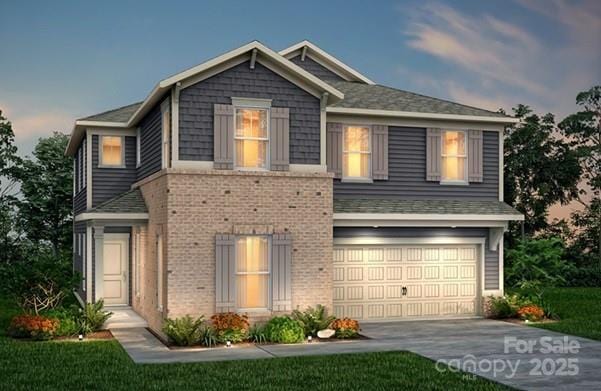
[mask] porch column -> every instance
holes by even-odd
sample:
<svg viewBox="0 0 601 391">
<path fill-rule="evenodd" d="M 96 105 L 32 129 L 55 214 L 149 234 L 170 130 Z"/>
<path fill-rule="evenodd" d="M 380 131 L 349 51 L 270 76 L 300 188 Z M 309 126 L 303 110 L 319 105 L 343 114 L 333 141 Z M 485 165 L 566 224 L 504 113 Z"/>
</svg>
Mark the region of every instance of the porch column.
<svg viewBox="0 0 601 391">
<path fill-rule="evenodd" d="M 95 266 L 95 296 L 94 298 L 96 302 L 104 297 L 103 284 L 104 279 L 103 264 L 104 231 L 104 226 L 94 226 L 94 236 L 95 250 L 94 254 Z"/>
</svg>

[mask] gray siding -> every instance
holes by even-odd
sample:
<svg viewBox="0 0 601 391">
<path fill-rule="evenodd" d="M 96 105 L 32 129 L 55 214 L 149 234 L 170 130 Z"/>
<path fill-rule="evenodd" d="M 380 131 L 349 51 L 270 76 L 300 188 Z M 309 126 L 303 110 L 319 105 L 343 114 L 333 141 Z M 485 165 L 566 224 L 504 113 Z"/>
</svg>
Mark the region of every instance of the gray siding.
<svg viewBox="0 0 601 391">
<path fill-rule="evenodd" d="M 320 164 L 320 103 L 318 99 L 259 63 L 257 63 L 254 70 L 249 69 L 249 62 L 245 62 L 182 90 L 180 94 L 179 143 L 179 160 L 213 161 L 213 117 L 214 104 L 231 104 L 231 97 L 238 97 L 272 99 L 272 107 L 286 107 L 290 109 L 290 164 Z"/>
<path fill-rule="evenodd" d="M 301 56 L 299 55 L 289 60 L 290 61 L 317 77 L 324 80 L 331 80 L 344 81 L 345 79 L 341 77 L 307 56 L 306 56 L 304 61 L 301 61 Z"/>
<path fill-rule="evenodd" d="M 390 126 L 388 142 L 389 150 L 389 179 L 372 183 L 344 183 L 339 180 L 334 180 L 334 197 L 341 198 L 390 198 L 413 199 L 468 199 L 489 200 L 498 199 L 499 171 L 498 132 L 490 131 L 483 131 L 483 142 L 484 156 L 483 162 L 484 180 L 480 183 L 471 183 L 467 186 L 442 185 L 438 183 L 426 181 L 426 129 L 420 128 L 396 127 Z"/>
<path fill-rule="evenodd" d="M 73 225 L 73 232 L 76 237 L 73 246 L 73 267 L 76 272 L 83 274 L 83 264 L 85 261 L 83 254 L 86 254 L 84 249 L 81 256 L 79 255 L 77 246 L 78 240 L 77 235 L 86 233 L 86 222 L 75 222 Z M 79 285 L 78 283 L 77 291 L 81 298 L 85 301 L 85 289 L 83 285 L 83 281 L 81 279 Z M 83 245 L 85 250 L 86 242 L 84 235 Z"/>
<path fill-rule="evenodd" d="M 160 170 L 162 166 L 162 150 L 161 146 L 162 138 L 162 131 L 160 101 L 147 113 L 140 123 L 140 143 L 141 157 L 140 166 L 137 171 L 137 179 L 140 180 Z"/>
<path fill-rule="evenodd" d="M 99 168 L 99 136 L 95 135 L 92 138 L 92 208 L 116 196 L 129 190 L 131 186 L 136 180 L 136 137 L 125 136 L 125 168 Z"/>
<path fill-rule="evenodd" d="M 373 237 L 423 238 L 444 237 L 481 237 L 486 238 L 484 270 L 485 278 L 484 284 L 486 289 L 499 289 L 498 279 L 499 277 L 499 252 L 490 250 L 488 244 L 488 237 L 489 233 L 487 228 L 458 228 L 454 229 L 446 228 L 414 227 L 383 227 L 379 228 L 363 227 L 334 227 L 334 238 Z"/>
<path fill-rule="evenodd" d="M 80 144 L 73 160 L 74 168 L 74 175 L 73 180 L 75 185 L 77 185 L 82 177 L 85 169 L 85 161 L 86 157 L 83 148 L 83 143 Z M 83 188 L 76 192 L 73 198 L 73 208 L 74 216 L 86 210 L 87 204 L 87 198 L 86 183 L 84 183 Z M 79 162 L 78 156 L 81 150 L 84 154 L 83 159 L 84 159 L 82 165 Z M 77 189 L 77 186 L 74 187 Z"/>
<path fill-rule="evenodd" d="M 83 190 L 76 194 L 74 198 L 73 197 L 73 202 L 74 216 L 79 214 L 85 211 L 87 206 L 87 192 L 85 188 Z"/>
</svg>

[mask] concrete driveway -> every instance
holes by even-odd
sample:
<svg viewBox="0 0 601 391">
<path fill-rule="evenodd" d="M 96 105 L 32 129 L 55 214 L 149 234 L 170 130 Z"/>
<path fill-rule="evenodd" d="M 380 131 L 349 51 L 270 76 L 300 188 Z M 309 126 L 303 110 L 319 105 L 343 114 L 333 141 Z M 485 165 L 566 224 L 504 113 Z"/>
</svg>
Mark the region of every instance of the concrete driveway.
<svg viewBox="0 0 601 391">
<path fill-rule="evenodd" d="M 202 348 L 170 350 L 144 328 L 112 329 L 113 334 L 136 363 L 202 362 L 332 354 L 391 351 L 407 350 L 449 365 L 516 388 L 531 390 L 601 390 L 601 342 L 559 334 L 540 329 L 484 319 L 465 320 L 411 321 L 370 324 L 362 324 L 362 333 L 372 339 L 343 341 L 332 343 L 309 343 L 290 345 L 238 345 L 229 349 L 225 348 L 208 349 Z M 562 348 L 563 352 L 546 352 L 547 347 Z M 449 370 L 446 365 L 436 365 L 442 371 Z"/>
<path fill-rule="evenodd" d="M 478 319 L 476 320 L 460 320 L 399 322 L 362 325 L 363 334 L 379 341 L 385 341 L 403 350 L 407 350 L 481 376 L 517 388 L 531 390 L 601 390 L 601 342 L 561 334 L 540 329 L 493 320 Z"/>
</svg>

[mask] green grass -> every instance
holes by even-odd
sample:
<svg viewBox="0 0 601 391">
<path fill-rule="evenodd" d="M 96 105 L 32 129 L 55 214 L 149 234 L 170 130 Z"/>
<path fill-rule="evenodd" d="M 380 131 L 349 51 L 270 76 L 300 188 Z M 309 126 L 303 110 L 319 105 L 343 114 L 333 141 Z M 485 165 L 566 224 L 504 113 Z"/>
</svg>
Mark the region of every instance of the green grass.
<svg viewBox="0 0 601 391">
<path fill-rule="evenodd" d="M 601 288 L 555 288 L 545 290 L 544 298 L 559 316 L 561 320 L 555 323 L 537 324 L 532 325 L 532 326 L 568 334 L 584 337 L 601 341 Z"/>
<path fill-rule="evenodd" d="M 431 360 L 407 352 L 373 353 L 236 361 L 212 363 L 162 364 L 135 365 L 116 341 L 55 342 L 39 342 L 15 341 L 3 335 L 5 327 L 15 310 L 0 298 L 0 389 L 22 390 L 43 389 L 95 389 L 99 390 L 138 389 L 237 389 L 330 389 L 334 390 L 355 389 L 383 389 L 490 390 L 507 389 L 500 385 L 480 378 L 451 372 L 439 373 Z"/>
</svg>

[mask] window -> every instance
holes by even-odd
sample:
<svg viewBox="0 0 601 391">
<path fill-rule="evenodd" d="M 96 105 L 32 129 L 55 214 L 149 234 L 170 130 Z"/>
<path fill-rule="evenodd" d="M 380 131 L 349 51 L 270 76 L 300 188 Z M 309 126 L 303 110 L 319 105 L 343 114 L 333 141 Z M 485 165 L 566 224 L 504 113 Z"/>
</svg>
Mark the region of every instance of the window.
<svg viewBox="0 0 601 391">
<path fill-rule="evenodd" d="M 158 311 L 163 311 L 163 253 L 162 255 L 163 250 L 162 235 L 157 235 L 156 249 L 157 269 L 157 307 Z"/>
<path fill-rule="evenodd" d="M 141 159 L 141 128 L 137 128 L 136 135 L 136 167 L 140 167 Z"/>
<path fill-rule="evenodd" d="M 117 136 L 101 136 L 101 166 L 109 167 L 111 166 L 118 167 L 122 167 L 124 162 L 123 155 L 123 137 Z"/>
<path fill-rule="evenodd" d="M 367 179 L 371 178 L 371 150 L 370 127 L 347 126 L 344 130 L 343 151 L 343 179 Z"/>
<path fill-rule="evenodd" d="M 268 153 L 269 147 L 268 124 L 268 115 L 269 111 L 265 109 L 237 108 L 235 112 L 235 162 L 236 168 L 245 169 L 268 169 Z"/>
<path fill-rule="evenodd" d="M 251 310 L 258 310 L 267 309 L 269 306 L 270 263 L 269 258 L 269 238 L 265 236 L 248 236 L 236 238 L 236 305 L 238 309 Z"/>
<path fill-rule="evenodd" d="M 171 121 L 169 100 L 165 100 L 161 105 L 162 125 L 162 168 L 168 168 L 170 165 L 170 137 Z"/>
<path fill-rule="evenodd" d="M 443 131 L 442 144 L 442 182 L 451 182 L 464 183 L 467 179 L 467 170 L 466 135 L 464 131 Z"/>
</svg>

